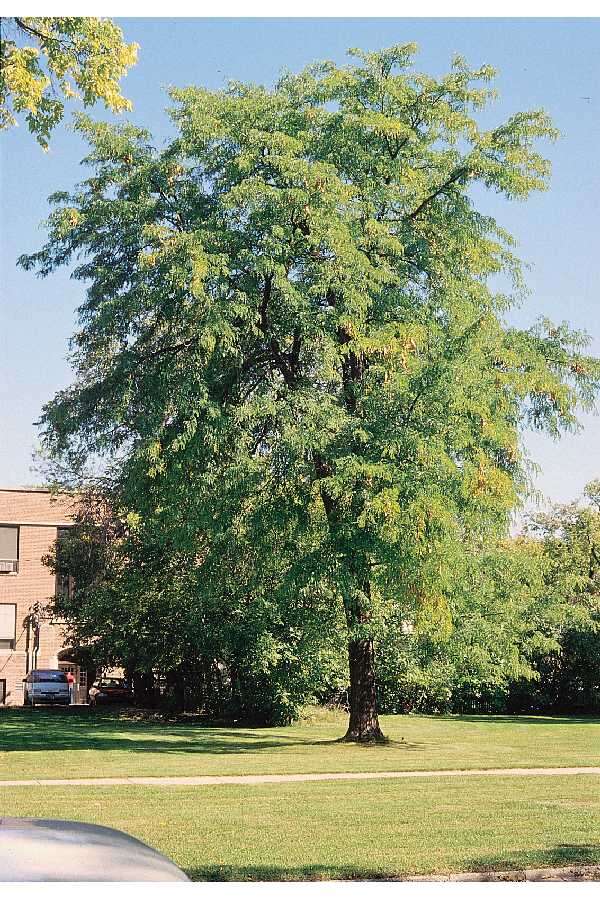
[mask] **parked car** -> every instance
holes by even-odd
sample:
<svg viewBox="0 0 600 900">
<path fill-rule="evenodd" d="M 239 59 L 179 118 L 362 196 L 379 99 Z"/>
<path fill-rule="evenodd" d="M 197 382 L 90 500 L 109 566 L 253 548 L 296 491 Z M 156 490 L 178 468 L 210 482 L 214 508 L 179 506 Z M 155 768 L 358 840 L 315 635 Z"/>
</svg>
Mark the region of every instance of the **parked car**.
<svg viewBox="0 0 600 900">
<path fill-rule="evenodd" d="M 131 702 L 133 698 L 133 692 L 129 685 L 125 679 L 109 677 L 97 680 L 92 685 L 88 692 L 90 703 L 93 706 L 106 703 L 117 702 Z"/>
<path fill-rule="evenodd" d="M 128 834 L 111 828 L 73 821 L 62 820 L 0 817 L 0 880 L 7 882 L 29 882 L 62 881 L 66 882 L 147 881 L 189 881 L 184 872 L 162 854 Z"/>
<path fill-rule="evenodd" d="M 34 669 L 23 679 L 24 687 L 24 706 L 32 706 L 46 704 L 69 705 L 71 700 L 68 680 L 64 672 L 60 670 L 42 669 Z"/>
</svg>

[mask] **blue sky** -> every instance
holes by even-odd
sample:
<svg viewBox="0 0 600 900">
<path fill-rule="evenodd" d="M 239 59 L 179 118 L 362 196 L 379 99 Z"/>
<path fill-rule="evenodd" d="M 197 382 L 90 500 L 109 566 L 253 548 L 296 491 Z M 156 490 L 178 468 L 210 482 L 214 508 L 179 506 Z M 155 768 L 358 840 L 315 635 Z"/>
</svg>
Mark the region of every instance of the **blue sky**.
<svg viewBox="0 0 600 900">
<path fill-rule="evenodd" d="M 597 225 L 600 202 L 600 84 L 600 19 L 117 19 L 128 39 L 140 43 L 139 62 L 123 82 L 124 93 L 135 103 L 130 119 L 151 129 L 158 144 L 169 136 L 166 88 L 194 83 L 217 89 L 230 79 L 272 84 L 283 68 L 294 70 L 321 58 L 343 61 L 347 47 L 374 49 L 415 40 L 420 46 L 417 68 L 437 75 L 447 71 L 453 53 L 461 53 L 473 66 L 488 62 L 498 69 L 499 100 L 485 113 L 484 125 L 496 122 L 519 110 L 542 107 L 551 115 L 563 138 L 545 148 L 554 166 L 551 190 L 524 203 L 510 203 L 494 195 L 481 197 L 481 205 L 518 238 L 520 255 L 531 267 L 526 276 L 531 295 L 511 320 L 525 326 L 542 314 L 590 332 L 594 352 L 600 355 L 600 230 Z M 15 268 L 18 255 L 38 248 L 45 234 L 39 226 L 49 210 L 45 198 L 55 190 L 71 188 L 84 173 L 78 163 L 86 151 L 80 139 L 67 126 L 70 114 L 53 135 L 50 152 L 44 154 L 23 126 L 0 136 L 1 248 L 0 339 L 0 486 L 15 486 L 36 481 L 30 470 L 32 450 L 38 438 L 35 423 L 44 402 L 70 381 L 67 341 L 75 326 L 74 312 L 82 297 L 83 285 L 70 281 L 66 270 L 43 280 Z M 583 433 L 565 436 L 558 444 L 541 435 L 527 435 L 526 446 L 541 468 L 535 486 L 553 501 L 567 501 L 580 494 L 585 483 L 600 474 L 600 417 L 583 416 Z M 92 112 L 99 118 L 111 118 L 100 105 Z"/>
</svg>

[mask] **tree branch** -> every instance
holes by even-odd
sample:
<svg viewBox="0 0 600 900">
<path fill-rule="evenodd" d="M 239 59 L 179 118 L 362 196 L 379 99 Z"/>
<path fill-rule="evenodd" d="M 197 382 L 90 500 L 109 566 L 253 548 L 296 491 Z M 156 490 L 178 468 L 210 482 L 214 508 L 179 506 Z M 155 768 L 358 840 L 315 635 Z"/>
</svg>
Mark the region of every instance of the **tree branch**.
<svg viewBox="0 0 600 900">
<path fill-rule="evenodd" d="M 269 304 L 272 296 L 273 276 L 270 274 L 265 276 L 263 292 L 259 311 L 260 321 L 260 329 L 268 340 L 271 352 L 279 370 L 285 382 L 288 387 L 295 387 L 297 379 L 297 374 L 290 355 L 282 352 L 279 342 L 275 336 L 269 333 L 270 327 L 269 323 L 268 310 Z M 294 336 L 294 341 L 297 346 L 297 352 L 299 357 L 299 348 L 300 334 Z"/>
<path fill-rule="evenodd" d="M 463 166 L 458 169 L 442 184 L 431 194 L 423 200 L 415 210 L 404 217 L 413 221 L 430 203 L 454 183 L 455 183 L 462 177 L 469 174 L 469 170 L 467 166 Z"/>
<path fill-rule="evenodd" d="M 145 353 L 140 353 L 136 354 L 140 360 L 147 361 L 158 357 L 165 354 L 176 354 L 191 347 L 195 342 L 197 338 L 190 338 L 181 342 L 156 349 L 156 350 Z"/>
</svg>

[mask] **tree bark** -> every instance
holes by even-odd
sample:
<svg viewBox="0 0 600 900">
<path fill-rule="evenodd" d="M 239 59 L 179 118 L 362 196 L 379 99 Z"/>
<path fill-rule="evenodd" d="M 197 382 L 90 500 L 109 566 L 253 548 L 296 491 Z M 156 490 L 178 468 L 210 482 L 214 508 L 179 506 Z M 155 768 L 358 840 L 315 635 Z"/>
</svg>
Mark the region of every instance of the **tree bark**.
<svg viewBox="0 0 600 900">
<path fill-rule="evenodd" d="M 185 687 L 185 678 L 181 666 L 179 668 L 167 671 L 166 675 L 167 691 L 166 697 L 163 703 L 168 709 L 171 712 L 178 714 L 185 711 L 186 692 Z"/>
<path fill-rule="evenodd" d="M 344 740 L 356 742 L 377 742 L 386 740 L 379 725 L 376 701 L 374 653 L 373 640 L 371 636 L 353 636 L 355 627 L 363 631 L 368 627 L 370 612 L 361 602 L 357 594 L 348 593 L 343 600 L 349 634 L 348 648 L 350 687 L 350 716 L 349 725 Z M 334 500 L 321 483 L 320 491 L 331 533 L 334 539 L 341 520 Z M 347 563 L 356 585 L 362 583 L 362 593 L 369 599 L 371 594 L 371 587 L 368 580 L 363 580 L 368 565 L 358 566 L 351 551 L 347 556 Z M 314 458 L 317 476 L 322 480 L 332 475 L 331 466 L 316 452 Z"/>
<path fill-rule="evenodd" d="M 385 740 L 379 724 L 376 701 L 374 658 L 374 651 L 373 640 L 367 638 L 348 641 L 350 683 L 350 714 L 349 725 L 344 740 L 355 742 L 376 742 Z"/>
<path fill-rule="evenodd" d="M 135 704 L 144 708 L 153 708 L 156 706 L 155 685 L 155 678 L 153 672 L 140 671 L 132 667 L 126 671 L 131 671 L 130 679 L 133 686 Z"/>
</svg>

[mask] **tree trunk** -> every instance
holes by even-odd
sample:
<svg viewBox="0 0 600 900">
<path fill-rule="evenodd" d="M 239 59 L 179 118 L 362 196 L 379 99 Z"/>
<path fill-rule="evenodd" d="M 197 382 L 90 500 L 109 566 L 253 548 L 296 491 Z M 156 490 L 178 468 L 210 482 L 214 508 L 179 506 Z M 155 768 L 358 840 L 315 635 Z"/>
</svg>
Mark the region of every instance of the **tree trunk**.
<svg viewBox="0 0 600 900">
<path fill-rule="evenodd" d="M 344 740 L 350 742 L 378 742 L 386 740 L 379 726 L 376 701 L 374 651 L 373 638 L 364 633 L 370 618 L 371 586 L 368 579 L 369 565 L 365 559 L 359 560 L 354 552 L 347 554 L 348 567 L 355 585 L 361 587 L 361 591 L 347 592 L 343 597 L 344 610 L 350 638 L 348 644 L 350 687 L 350 721 Z M 334 542 L 342 517 L 334 499 L 323 486 L 323 480 L 331 476 L 333 468 L 316 452 L 314 458 L 316 472 L 321 482 L 320 489 L 326 515 Z M 367 600 L 366 605 L 361 601 L 360 594 Z"/>
<path fill-rule="evenodd" d="M 153 672 L 143 672 L 132 667 L 127 670 L 132 672 L 130 678 L 133 686 L 135 704 L 144 708 L 154 708 L 156 704 L 155 689 L 155 678 Z"/>
<path fill-rule="evenodd" d="M 178 714 L 185 711 L 185 701 L 186 695 L 184 674 L 181 667 L 179 668 L 167 671 L 166 676 L 167 693 L 163 701 L 163 704 L 169 713 Z"/>
<path fill-rule="evenodd" d="M 348 729 L 343 740 L 357 742 L 370 742 L 381 741 L 385 739 L 379 725 L 376 703 L 373 639 L 349 640 L 350 704 L 350 717 Z"/>
</svg>

